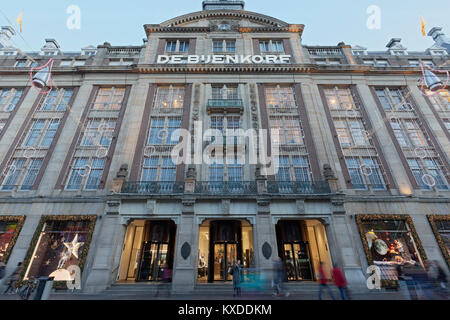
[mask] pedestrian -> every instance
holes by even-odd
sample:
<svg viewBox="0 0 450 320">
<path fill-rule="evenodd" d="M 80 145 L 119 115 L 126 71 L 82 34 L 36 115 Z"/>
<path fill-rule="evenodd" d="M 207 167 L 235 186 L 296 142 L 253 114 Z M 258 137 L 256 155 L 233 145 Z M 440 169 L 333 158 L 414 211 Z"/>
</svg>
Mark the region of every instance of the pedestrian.
<svg viewBox="0 0 450 320">
<path fill-rule="evenodd" d="M 334 282 L 336 286 L 339 290 L 341 295 L 342 300 L 350 300 L 350 297 L 345 276 L 341 269 L 339 268 L 337 264 L 334 264 L 334 269 L 333 267 L 332 275 Z"/>
<path fill-rule="evenodd" d="M 448 298 L 447 293 L 447 277 L 443 269 L 437 261 L 427 261 L 426 264 L 427 269 L 428 277 L 436 295 L 440 298 L 446 299 Z"/>
<path fill-rule="evenodd" d="M 335 299 L 331 289 L 328 285 L 327 282 L 328 282 L 326 274 L 324 270 L 323 262 L 320 262 L 319 267 L 319 273 L 318 277 L 319 283 L 319 300 L 322 300 L 322 294 L 323 290 L 327 290 L 330 296 L 334 301 Z"/>
<path fill-rule="evenodd" d="M 170 296 L 170 284 L 172 276 L 172 271 L 169 267 L 167 263 L 165 263 L 159 270 L 158 274 L 158 278 L 162 279 L 157 288 L 157 293 L 156 291 L 155 297 L 159 296 L 160 291 L 165 288 L 167 291 L 167 295 Z"/>
<path fill-rule="evenodd" d="M 4 262 L 0 262 L 0 280 L 4 278 L 6 274 L 6 264 Z"/>
<path fill-rule="evenodd" d="M 273 296 L 282 296 L 283 288 L 283 283 L 285 282 L 286 278 L 286 270 L 282 261 L 281 258 L 277 257 L 274 262 L 273 275 L 272 288 L 273 286 Z M 287 292 L 284 294 L 286 297 L 290 295 L 290 294 L 291 293 Z"/>
<path fill-rule="evenodd" d="M 233 289 L 234 289 L 233 297 L 240 296 L 241 296 L 241 283 L 242 269 L 240 264 L 240 260 L 237 260 L 237 262 L 235 261 L 230 271 L 232 278 Z"/>
<path fill-rule="evenodd" d="M 4 294 L 7 294 L 11 289 L 11 291 L 14 289 L 16 281 L 19 279 L 19 276 L 22 269 L 22 262 L 19 262 L 16 268 L 13 273 L 9 276 L 8 281 L 8 285 L 5 291 L 4 290 Z"/>
</svg>

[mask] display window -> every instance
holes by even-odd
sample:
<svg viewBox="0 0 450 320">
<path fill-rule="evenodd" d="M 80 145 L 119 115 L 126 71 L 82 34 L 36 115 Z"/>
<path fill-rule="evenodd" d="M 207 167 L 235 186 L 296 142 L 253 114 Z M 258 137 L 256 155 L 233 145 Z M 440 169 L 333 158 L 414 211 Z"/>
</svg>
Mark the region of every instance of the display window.
<svg viewBox="0 0 450 320">
<path fill-rule="evenodd" d="M 409 215 L 357 215 L 357 222 L 369 265 L 374 265 L 380 267 L 382 287 L 397 286 L 398 275 L 397 272 L 399 266 L 423 266 L 426 256 L 414 227 L 412 220 Z"/>
<path fill-rule="evenodd" d="M 6 263 L 7 263 L 10 254 L 14 246 L 23 224 L 25 217 L 23 216 L 0 216 L 0 261 Z"/>
<path fill-rule="evenodd" d="M 429 215 L 428 218 L 429 221 L 439 246 L 446 261 L 448 266 L 450 267 L 450 215 Z"/>
<path fill-rule="evenodd" d="M 96 220 L 96 216 L 43 216 L 35 233 L 24 263 L 24 267 L 22 277 L 24 281 L 32 280 L 44 276 L 54 277 L 54 282 L 61 282 L 60 285 L 68 281 L 73 281 L 75 277 L 75 271 L 69 266 L 77 266 L 82 270 L 86 259 Z"/>
</svg>

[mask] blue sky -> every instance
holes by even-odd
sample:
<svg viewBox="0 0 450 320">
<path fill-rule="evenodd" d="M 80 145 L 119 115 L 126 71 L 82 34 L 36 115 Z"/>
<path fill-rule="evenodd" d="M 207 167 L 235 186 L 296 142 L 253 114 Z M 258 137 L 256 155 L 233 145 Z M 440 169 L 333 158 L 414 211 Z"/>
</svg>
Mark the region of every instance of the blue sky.
<svg viewBox="0 0 450 320">
<path fill-rule="evenodd" d="M 246 10 L 269 15 L 290 23 L 306 24 L 302 43 L 310 45 L 335 45 L 341 41 L 353 45 L 359 44 L 371 50 L 385 50 L 385 46 L 392 37 L 403 38 L 402 43 L 410 50 L 424 50 L 433 44 L 432 38 L 421 36 L 419 15 L 423 15 L 428 24 L 427 30 L 434 26 L 441 26 L 450 37 L 450 0 L 317 0 L 313 1 L 297 0 L 246 0 Z M 37 51 L 42 47 L 45 38 L 55 38 L 61 46 L 63 51 L 77 50 L 88 45 L 97 45 L 107 41 L 114 45 L 140 45 L 145 36 L 143 25 L 161 22 L 180 15 L 201 10 L 201 0 L 65 0 L 13 1 L 3 0 L 0 9 L 0 26 L 9 24 L 3 14 L 17 26 L 15 19 L 22 10 L 24 14 L 23 39 L 17 36 L 13 40 L 22 50 Z M 378 5 L 381 10 L 381 30 L 369 30 L 365 24 L 369 16 L 366 11 L 370 5 Z M 69 16 L 66 11 L 70 5 L 77 5 L 81 10 L 81 30 L 69 30 L 65 24 Z"/>
</svg>

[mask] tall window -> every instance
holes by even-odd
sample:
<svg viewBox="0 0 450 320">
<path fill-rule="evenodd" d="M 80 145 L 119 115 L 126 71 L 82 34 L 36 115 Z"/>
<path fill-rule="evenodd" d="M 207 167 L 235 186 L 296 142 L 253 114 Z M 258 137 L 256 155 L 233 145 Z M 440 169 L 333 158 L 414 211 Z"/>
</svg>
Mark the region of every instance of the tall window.
<svg viewBox="0 0 450 320">
<path fill-rule="evenodd" d="M 65 178 L 65 189 L 70 191 L 81 190 L 93 191 L 98 189 L 101 183 L 107 160 L 115 133 L 117 129 L 119 116 L 123 107 L 126 88 L 122 87 L 104 87 L 98 89 L 92 104 L 88 108 L 87 116 L 83 124 L 83 129 L 81 133 L 77 138 L 77 144 L 72 155 L 71 164 Z"/>
<path fill-rule="evenodd" d="M 427 139 L 426 141 L 425 135 L 416 120 L 412 119 L 391 119 L 391 125 L 395 135 L 401 147 L 419 147 L 428 146 Z"/>
<path fill-rule="evenodd" d="M 42 119 L 38 119 L 34 120 L 25 139 L 23 143 L 23 147 L 31 147 L 35 148 L 37 147 L 41 148 L 41 147 L 45 148 L 49 148 L 58 129 L 60 121 L 59 119 L 47 119 L 49 120 Z"/>
<path fill-rule="evenodd" d="M 181 117 L 156 117 L 152 118 L 150 132 L 148 141 L 148 145 L 163 145 L 165 144 L 170 145 L 174 145 L 178 144 L 179 140 L 179 136 L 175 135 L 175 131 L 181 128 L 182 121 Z"/>
<path fill-rule="evenodd" d="M 108 148 L 111 145 L 112 139 L 116 125 L 116 119 L 105 119 L 97 118 L 95 119 L 89 119 L 84 133 L 81 142 L 81 146 L 87 147 L 92 146 L 100 146 Z"/>
<path fill-rule="evenodd" d="M 179 143 L 179 135 L 174 133 L 182 127 L 182 116 L 184 108 L 185 90 L 183 86 L 168 85 L 158 87 L 150 119 L 150 123 L 147 140 L 144 149 L 141 167 L 141 181 L 146 182 L 158 182 L 160 187 L 159 191 L 172 192 L 176 178 L 176 166 L 172 160 L 171 154 L 172 148 Z"/>
<path fill-rule="evenodd" d="M 229 85 L 226 85 L 222 86 L 212 86 L 212 99 L 216 99 L 221 100 L 221 99 L 230 100 L 234 100 L 239 99 L 238 87 L 236 86 Z"/>
<path fill-rule="evenodd" d="M 291 156 L 283 155 L 279 157 L 279 167 L 278 172 L 276 177 L 278 182 L 289 182 L 293 181 L 300 182 L 305 182 L 309 183 L 311 180 L 311 171 L 309 165 L 308 158 L 305 156 L 299 156 L 293 155 Z"/>
<path fill-rule="evenodd" d="M 79 158 L 74 158 L 70 170 L 69 177 L 66 188 L 68 190 L 79 190 L 83 188 L 86 190 L 97 190 L 102 176 L 106 160 L 106 158 L 92 158 L 83 157 Z"/>
<path fill-rule="evenodd" d="M 270 87 L 266 88 L 266 99 L 268 108 L 292 109 L 296 107 L 296 105 L 293 91 L 291 87 L 285 87 L 277 86 L 275 87 Z"/>
<path fill-rule="evenodd" d="M 23 89 L 10 89 L 0 88 L 0 112 L 10 112 L 14 110 L 21 98 L 23 93 Z"/>
<path fill-rule="evenodd" d="M 398 88 L 377 88 L 376 91 L 378 97 L 384 110 L 403 111 L 411 111 L 411 107 L 408 103 L 405 96 L 403 91 Z"/>
<path fill-rule="evenodd" d="M 5 178 L 2 185 L 1 190 L 13 190 L 16 188 L 19 190 L 30 190 L 34 184 L 37 176 L 42 164 L 43 159 L 14 158 L 11 162 Z"/>
<path fill-rule="evenodd" d="M 125 93 L 125 87 L 117 88 L 114 87 L 110 88 L 100 88 L 93 104 L 93 110 L 119 110 L 122 105 Z"/>
<path fill-rule="evenodd" d="M 278 130 L 279 134 L 279 141 L 281 145 L 304 145 L 302 130 L 300 125 L 300 121 L 298 116 L 270 116 L 270 125 L 272 130 Z"/>
<path fill-rule="evenodd" d="M 261 54 L 262 53 L 285 53 L 283 40 L 262 40 L 259 42 Z"/>
<path fill-rule="evenodd" d="M 324 89 L 324 92 L 328 109 L 334 125 L 341 150 L 345 157 L 345 161 L 353 188 L 365 190 L 369 189 L 378 190 L 386 189 L 382 168 L 380 164 L 380 160 L 376 157 L 377 151 L 372 141 L 372 133 L 369 133 L 363 118 L 362 110 L 350 88 L 344 88 L 336 87 L 332 88 Z"/>
<path fill-rule="evenodd" d="M 416 158 L 408 159 L 408 163 L 414 176 L 417 183 L 421 189 L 431 189 L 434 187 L 440 190 L 448 190 L 449 186 L 441 169 L 442 165 L 440 164 L 438 159 L 428 158 L 422 159 Z"/>
<path fill-rule="evenodd" d="M 158 87 L 158 89 L 156 97 L 156 101 L 154 107 L 155 110 L 176 112 L 180 111 L 181 113 L 183 106 L 184 102 L 185 88 L 176 86 L 166 86 L 162 87 Z"/>
<path fill-rule="evenodd" d="M 419 188 L 427 190 L 436 189 L 446 189 L 448 185 L 447 175 L 448 177 L 447 169 L 441 165 L 445 160 L 441 159 L 440 154 L 437 149 L 439 146 L 434 145 L 432 141 L 428 139 L 427 133 L 424 127 L 416 110 L 416 108 L 408 98 L 410 93 L 407 88 L 386 88 L 376 88 L 376 92 L 380 102 L 389 121 L 397 141 L 401 148 L 404 156 L 406 157 L 411 171 Z M 434 103 L 434 107 L 440 110 L 445 106 L 445 101 L 446 97 L 445 92 L 441 95 L 437 95 Z"/>
<path fill-rule="evenodd" d="M 446 89 L 441 89 L 438 94 L 436 94 L 428 96 L 433 106 L 438 112 L 449 111 L 450 111 L 450 94 L 448 90 Z"/>
<path fill-rule="evenodd" d="M 73 94 L 73 89 L 62 89 L 56 90 L 54 89 L 48 93 L 45 98 L 41 102 L 40 111 L 66 111 L 66 110 L 71 99 Z"/>
<path fill-rule="evenodd" d="M 176 166 L 173 162 L 171 156 L 152 156 L 150 157 L 145 157 L 143 166 L 142 181 L 145 182 L 158 182 L 156 181 L 165 182 L 175 182 L 176 174 Z"/>
</svg>

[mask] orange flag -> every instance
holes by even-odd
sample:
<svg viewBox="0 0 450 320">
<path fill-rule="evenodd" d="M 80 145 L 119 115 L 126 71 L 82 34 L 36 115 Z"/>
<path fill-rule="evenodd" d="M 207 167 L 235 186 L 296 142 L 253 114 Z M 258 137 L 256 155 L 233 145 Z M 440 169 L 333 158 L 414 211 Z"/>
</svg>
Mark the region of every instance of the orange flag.
<svg viewBox="0 0 450 320">
<path fill-rule="evenodd" d="M 16 22 L 19 23 L 20 27 L 20 31 L 22 34 L 23 30 L 23 12 L 20 12 L 19 16 L 16 18 Z"/>
<path fill-rule="evenodd" d="M 426 32 L 426 28 L 427 24 L 423 17 L 421 16 L 420 15 L 421 25 L 421 31 L 423 36 L 426 37 L 427 33 Z"/>
</svg>

